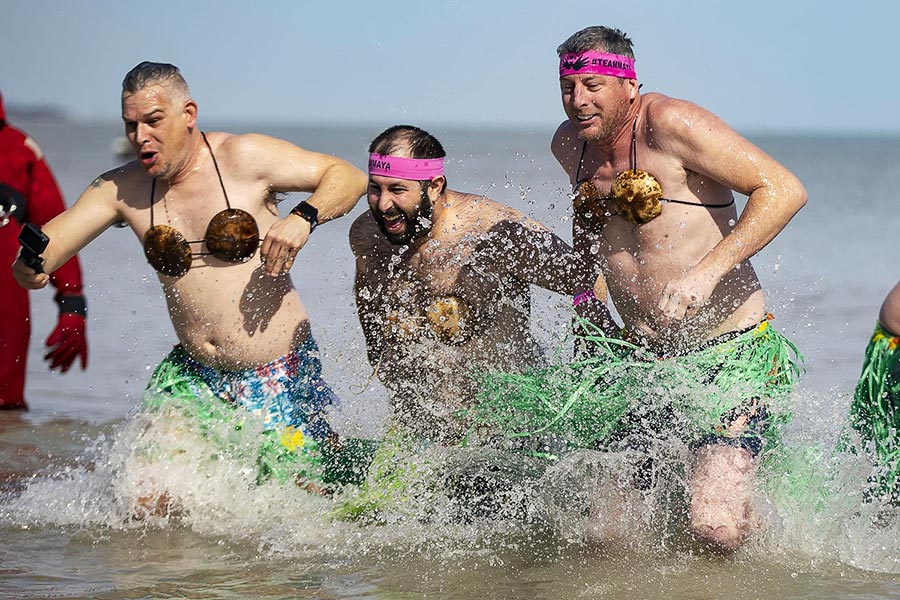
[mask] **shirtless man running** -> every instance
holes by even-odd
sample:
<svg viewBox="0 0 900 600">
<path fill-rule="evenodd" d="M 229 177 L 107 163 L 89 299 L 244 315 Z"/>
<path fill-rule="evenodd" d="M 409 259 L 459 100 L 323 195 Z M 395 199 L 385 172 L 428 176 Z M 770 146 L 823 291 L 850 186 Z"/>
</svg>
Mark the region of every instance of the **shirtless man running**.
<svg viewBox="0 0 900 600">
<path fill-rule="evenodd" d="M 395 126 L 381 133 L 370 145 L 368 199 L 370 211 L 355 220 L 349 240 L 357 260 L 356 294 L 359 317 L 365 335 L 369 360 L 391 394 L 397 418 L 417 435 L 446 444 L 457 443 L 470 424 L 460 416 L 460 409 L 471 407 L 477 391 L 473 373 L 490 370 L 517 370 L 542 363 L 541 352 L 530 331 L 531 284 L 574 298 L 582 315 L 612 330 L 612 318 L 600 298 L 607 296 L 604 282 L 558 236 L 514 209 L 481 196 L 448 189 L 443 162 L 445 152 L 437 138 L 413 126 Z"/>
<path fill-rule="evenodd" d="M 575 188 L 574 248 L 585 258 L 600 265 L 613 301 L 631 337 L 660 357 L 681 355 L 754 328 L 766 327 L 765 296 L 749 259 L 773 239 L 806 202 L 806 191 L 794 175 L 707 110 L 694 104 L 657 93 L 640 94 L 631 41 L 621 31 L 604 27 L 589 27 L 572 35 L 558 48 L 561 97 L 567 120 L 560 125 L 552 140 L 552 151 Z M 748 536 L 753 520 L 748 498 L 755 468 L 754 451 L 740 443 L 707 443 L 699 449 L 691 483 L 691 528 L 700 539 L 722 548 L 734 549 Z M 762 415 L 752 407 L 740 417 L 722 424 L 740 440 L 746 421 Z M 732 191 L 750 196 L 745 209 L 738 218 Z"/>
<path fill-rule="evenodd" d="M 14 275 L 22 287 L 36 289 L 46 286 L 51 273 L 111 225 L 125 222 L 144 245 L 145 255 L 158 274 L 180 345 L 160 364 L 147 392 L 178 397 L 162 380 L 176 372 L 190 383 L 192 393 L 176 399 L 186 405 L 211 392 L 226 408 L 240 407 L 263 418 L 265 429 L 293 428 L 304 434 L 308 449 L 332 434 L 323 413 L 332 395 L 319 379 L 320 365 L 307 314 L 288 272 L 315 226 L 350 212 L 366 188 L 366 175 L 343 160 L 303 149 L 287 142 L 258 134 L 204 133 L 198 126 L 198 107 L 178 69 L 170 64 L 142 62 L 125 75 L 121 94 L 122 118 L 137 159 L 97 177 L 74 204 L 43 228 L 50 241 L 43 255 L 43 272 L 36 272 L 20 259 L 14 264 Z M 312 192 L 290 215 L 280 220 L 275 203 L 276 192 Z"/>
</svg>

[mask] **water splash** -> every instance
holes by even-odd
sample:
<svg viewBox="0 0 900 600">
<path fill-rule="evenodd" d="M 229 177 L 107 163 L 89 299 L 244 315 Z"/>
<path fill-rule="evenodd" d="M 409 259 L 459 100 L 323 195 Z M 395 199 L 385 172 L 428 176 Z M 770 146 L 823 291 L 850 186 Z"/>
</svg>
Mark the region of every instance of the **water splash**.
<svg viewBox="0 0 900 600">
<path fill-rule="evenodd" d="M 648 454 L 625 449 L 619 452 L 577 451 L 559 460 L 543 461 L 503 449 L 429 447 L 404 458 L 421 473 L 415 492 L 368 521 L 336 521 L 335 510 L 354 492 L 329 497 L 313 495 L 291 484 L 258 483 L 254 457 L 259 444 L 259 431 L 247 426 L 238 433 L 236 452 L 226 455 L 176 412 L 166 414 L 139 412 L 128 419 L 114 436 L 97 436 L 75 465 L 34 475 L 21 492 L 6 495 L 0 504 L 0 526 L 10 531 L 56 528 L 102 538 L 115 532 L 184 531 L 253 548 L 262 556 L 309 557 L 357 561 L 373 555 L 399 561 L 435 560 L 442 563 L 496 565 L 538 552 L 543 558 L 584 552 L 592 556 L 638 556 L 682 570 L 704 552 L 686 533 L 686 474 L 692 457 L 689 449 L 678 444 L 661 444 L 648 452 L 654 460 L 648 486 L 636 485 L 635 474 Z M 872 470 L 863 456 L 831 452 L 846 399 L 835 393 L 795 393 L 798 408 L 784 444 L 807 469 L 784 483 L 793 496 L 771 484 L 758 490 L 755 502 L 763 527 L 737 555 L 755 563 L 792 565 L 795 570 L 849 568 L 885 573 L 900 573 L 900 527 L 895 509 L 864 501 L 861 493 Z M 141 498 L 169 498 L 162 511 L 148 511 Z M 817 429 L 809 426 L 811 418 L 828 425 Z M 805 477 L 807 487 L 798 489 L 796 479 Z"/>
</svg>

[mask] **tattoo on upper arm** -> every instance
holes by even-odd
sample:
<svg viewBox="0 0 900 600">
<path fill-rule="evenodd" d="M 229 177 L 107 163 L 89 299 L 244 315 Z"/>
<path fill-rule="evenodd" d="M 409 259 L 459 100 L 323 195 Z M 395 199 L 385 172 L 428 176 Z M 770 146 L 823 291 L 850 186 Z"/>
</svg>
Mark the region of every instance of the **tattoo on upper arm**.
<svg viewBox="0 0 900 600">
<path fill-rule="evenodd" d="M 92 189 L 97 189 L 101 187 L 104 183 L 110 180 L 106 175 L 100 175 L 91 182 L 90 187 Z"/>
</svg>

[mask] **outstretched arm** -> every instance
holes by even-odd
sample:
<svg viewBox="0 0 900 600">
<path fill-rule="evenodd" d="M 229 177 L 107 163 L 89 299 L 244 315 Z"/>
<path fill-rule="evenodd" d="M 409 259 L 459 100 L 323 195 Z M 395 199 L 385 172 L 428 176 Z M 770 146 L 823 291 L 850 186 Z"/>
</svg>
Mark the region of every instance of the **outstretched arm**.
<svg viewBox="0 0 900 600">
<path fill-rule="evenodd" d="M 37 273 L 18 259 L 13 266 L 13 274 L 19 284 L 28 289 L 41 289 L 50 282 L 50 275 L 71 258 L 92 240 L 118 220 L 116 201 L 117 184 L 106 173 L 94 180 L 72 207 L 58 215 L 43 227 L 43 231 L 49 238 L 48 246 L 42 254 L 44 273 Z"/>
</svg>

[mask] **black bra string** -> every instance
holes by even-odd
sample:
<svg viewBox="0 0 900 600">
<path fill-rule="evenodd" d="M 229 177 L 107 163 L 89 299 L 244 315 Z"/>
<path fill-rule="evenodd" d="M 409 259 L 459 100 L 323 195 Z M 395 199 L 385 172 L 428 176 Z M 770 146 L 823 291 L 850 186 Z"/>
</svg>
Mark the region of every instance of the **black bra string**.
<svg viewBox="0 0 900 600">
<path fill-rule="evenodd" d="M 154 214 L 153 210 L 155 191 L 155 186 L 156 180 L 155 176 L 152 180 L 151 188 L 150 209 L 150 218 L 151 222 L 150 226 L 151 230 L 154 226 Z"/>
<path fill-rule="evenodd" d="M 220 184 L 223 194 L 225 198 L 227 208 L 231 210 L 230 204 L 221 174 L 214 154 L 204 132 L 200 131 L 204 141 L 204 142 L 209 150 Z"/>
<path fill-rule="evenodd" d="M 227 208 L 231 208 L 226 189 L 214 154 L 204 132 L 201 131 L 202 138 L 210 153 L 225 200 Z M 154 227 L 154 202 L 156 178 L 154 177 L 151 184 L 150 213 L 150 227 Z M 198 243 L 205 240 L 199 240 L 196 242 L 188 242 L 191 243 Z"/>
<path fill-rule="evenodd" d="M 633 121 L 632 129 L 631 146 L 631 162 L 630 160 L 631 170 L 633 172 L 637 170 L 637 159 L 636 154 L 637 150 L 636 139 L 636 127 L 638 116 L 636 115 Z"/>
</svg>

